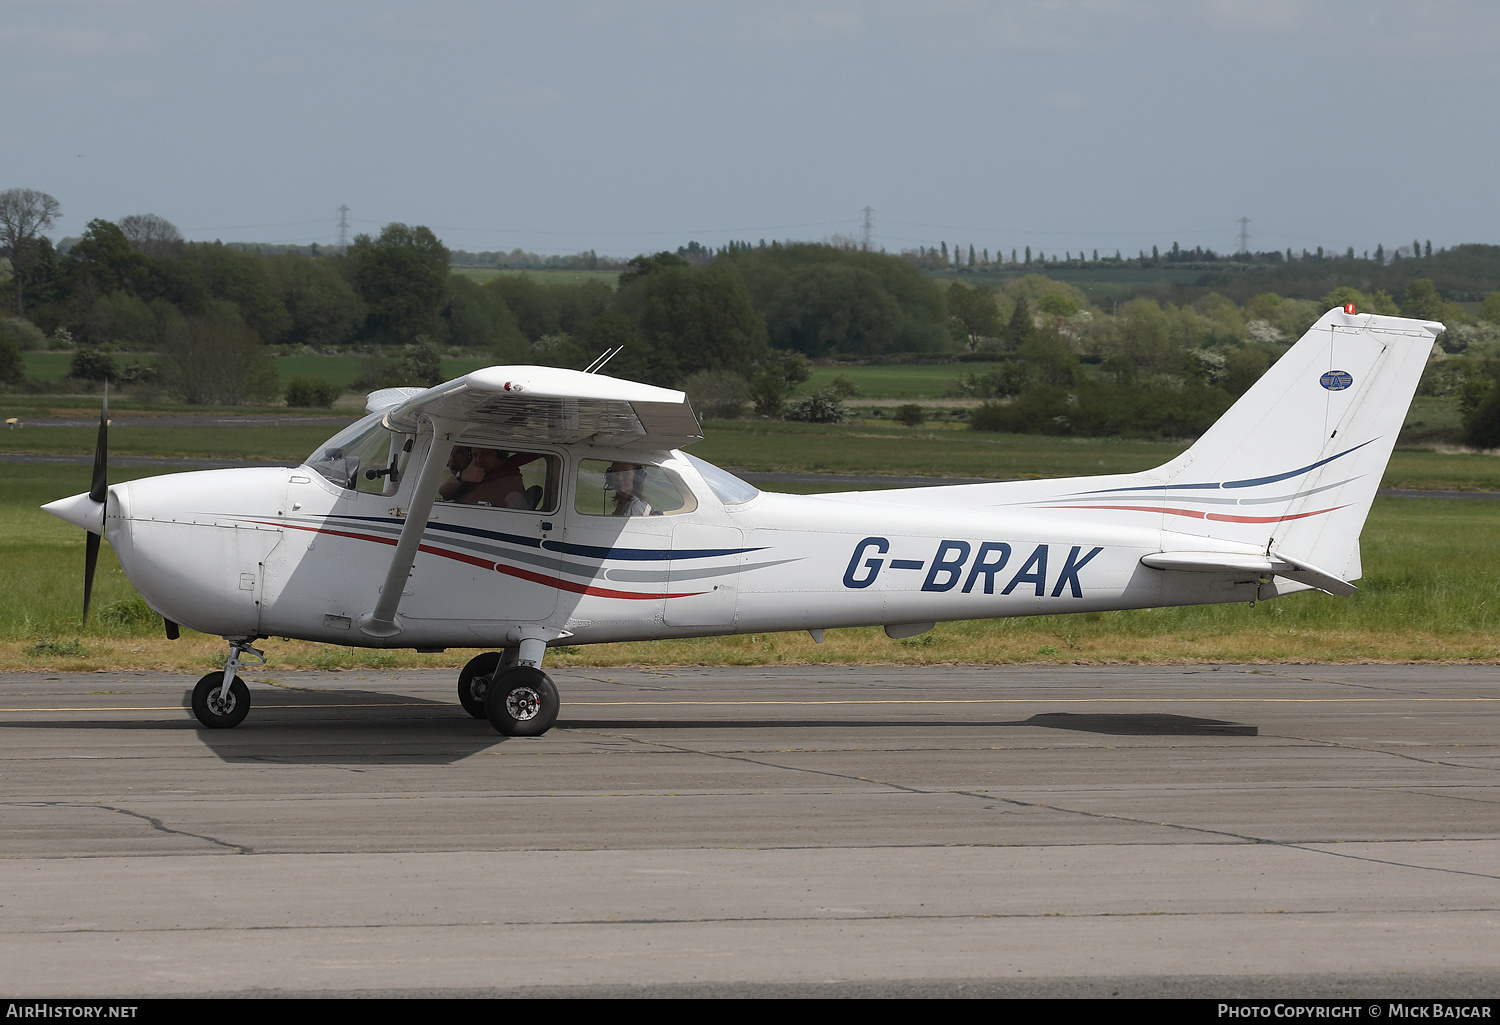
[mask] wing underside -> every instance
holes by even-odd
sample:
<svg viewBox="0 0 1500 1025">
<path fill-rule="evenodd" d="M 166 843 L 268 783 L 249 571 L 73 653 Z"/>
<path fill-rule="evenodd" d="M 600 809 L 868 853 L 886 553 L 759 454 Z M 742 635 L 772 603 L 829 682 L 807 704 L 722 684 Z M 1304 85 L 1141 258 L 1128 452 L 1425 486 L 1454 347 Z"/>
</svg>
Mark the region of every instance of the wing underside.
<svg viewBox="0 0 1500 1025">
<path fill-rule="evenodd" d="M 462 426 L 453 440 L 458 443 L 511 449 L 525 443 L 571 444 L 584 441 L 600 446 L 664 449 L 678 448 L 702 438 L 700 427 L 683 392 L 570 370 L 535 367 L 492 367 L 401 399 L 385 413 L 385 422 L 391 430 L 415 434 L 422 419 L 431 418 Z"/>
</svg>

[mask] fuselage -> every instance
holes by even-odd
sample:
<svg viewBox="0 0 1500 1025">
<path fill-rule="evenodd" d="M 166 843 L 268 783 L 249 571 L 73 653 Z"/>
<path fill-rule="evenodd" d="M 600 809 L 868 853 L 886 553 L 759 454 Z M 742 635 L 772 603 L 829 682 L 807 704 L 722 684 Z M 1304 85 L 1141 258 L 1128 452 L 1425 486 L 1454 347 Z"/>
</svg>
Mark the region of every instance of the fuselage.
<svg viewBox="0 0 1500 1025">
<path fill-rule="evenodd" d="M 691 493 L 679 511 L 627 517 L 580 511 L 579 466 L 619 455 L 577 445 L 550 449 L 560 486 L 535 510 L 440 503 L 434 507 L 399 605 L 400 631 L 372 637 L 358 623 L 377 598 L 403 525 L 408 481 L 383 494 L 345 488 L 309 466 L 190 472 L 113 485 L 104 528 L 126 574 L 151 606 L 168 619 L 202 632 L 232 637 L 281 636 L 358 646 L 436 648 L 505 645 L 519 625 L 541 626 L 572 643 L 875 625 L 915 629 L 938 621 L 1253 600 L 1260 589 L 1254 574 L 1166 573 L 1141 565 L 1141 556 L 1163 550 L 1161 516 L 1121 517 L 1102 523 L 1070 511 L 1031 507 L 1036 481 L 963 487 L 964 501 L 935 502 L 935 491 L 880 492 L 811 497 L 714 488 L 700 470 L 723 473 L 674 451 L 634 455 L 668 471 Z"/>
</svg>

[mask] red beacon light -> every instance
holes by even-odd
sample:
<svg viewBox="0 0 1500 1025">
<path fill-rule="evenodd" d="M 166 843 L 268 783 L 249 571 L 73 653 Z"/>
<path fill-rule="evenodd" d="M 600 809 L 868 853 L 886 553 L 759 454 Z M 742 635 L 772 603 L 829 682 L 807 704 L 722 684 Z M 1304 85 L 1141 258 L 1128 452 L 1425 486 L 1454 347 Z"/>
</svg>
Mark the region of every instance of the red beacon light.
<svg viewBox="0 0 1500 1025">
<path fill-rule="evenodd" d="M 1355 304 L 1351 302 L 1344 305 L 1344 313 L 1353 315 L 1357 312 Z"/>
</svg>

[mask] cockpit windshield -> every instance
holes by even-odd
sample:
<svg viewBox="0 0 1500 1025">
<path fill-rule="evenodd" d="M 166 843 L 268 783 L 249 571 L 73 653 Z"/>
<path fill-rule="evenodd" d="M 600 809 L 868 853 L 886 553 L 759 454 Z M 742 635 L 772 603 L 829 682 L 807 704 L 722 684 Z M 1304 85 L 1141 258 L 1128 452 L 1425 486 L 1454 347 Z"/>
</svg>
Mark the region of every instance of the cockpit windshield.
<svg viewBox="0 0 1500 1025">
<path fill-rule="evenodd" d="M 740 504 L 751 500 L 760 494 L 757 488 L 727 471 L 688 453 L 682 453 L 685 457 L 698 472 L 715 496 L 725 505 Z"/>
<path fill-rule="evenodd" d="M 392 472 L 399 446 L 393 442 L 404 437 L 393 434 L 382 425 L 380 412 L 369 415 L 337 434 L 326 442 L 307 459 L 307 465 L 341 488 L 378 494 L 394 488 L 396 474 Z"/>
</svg>

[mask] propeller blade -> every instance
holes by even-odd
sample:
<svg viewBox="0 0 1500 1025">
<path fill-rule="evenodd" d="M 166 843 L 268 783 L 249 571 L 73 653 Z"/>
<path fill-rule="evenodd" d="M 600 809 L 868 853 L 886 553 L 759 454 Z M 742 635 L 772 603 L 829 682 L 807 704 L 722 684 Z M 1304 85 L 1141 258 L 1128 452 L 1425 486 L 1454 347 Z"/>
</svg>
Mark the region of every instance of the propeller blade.
<svg viewBox="0 0 1500 1025">
<path fill-rule="evenodd" d="M 105 504 L 107 496 L 108 380 L 105 385 L 94 459 L 92 481 L 89 496 L 95 503 Z M 86 547 L 83 622 L 87 621 L 93 584 L 100 546 L 101 535 L 90 531 L 86 536 Z M 101 509 L 101 530 L 104 510 Z"/>
<path fill-rule="evenodd" d="M 84 592 L 83 623 L 87 621 L 95 572 L 100 546 L 100 535 L 90 532 L 86 536 L 86 548 Z"/>
<path fill-rule="evenodd" d="M 108 409 L 108 382 L 105 381 L 103 400 L 94 456 L 93 475 L 89 495 L 94 501 L 102 503 L 106 501 L 107 491 L 107 457 Z"/>
</svg>

